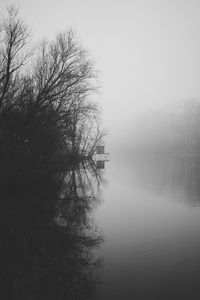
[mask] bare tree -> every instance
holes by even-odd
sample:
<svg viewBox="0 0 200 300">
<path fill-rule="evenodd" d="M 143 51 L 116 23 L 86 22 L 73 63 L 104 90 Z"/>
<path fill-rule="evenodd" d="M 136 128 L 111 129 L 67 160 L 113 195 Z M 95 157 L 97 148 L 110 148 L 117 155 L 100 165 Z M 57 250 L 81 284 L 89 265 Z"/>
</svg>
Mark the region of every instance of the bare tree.
<svg viewBox="0 0 200 300">
<path fill-rule="evenodd" d="M 96 102 L 92 101 L 90 95 L 97 89 L 96 80 L 96 73 L 93 63 L 86 50 L 81 47 L 71 29 L 63 33 L 59 33 L 53 41 L 44 40 L 38 46 L 37 50 L 34 54 L 30 56 L 31 51 L 27 52 L 26 47 L 29 37 L 29 32 L 26 25 L 20 20 L 17 9 L 12 6 L 7 9 L 7 16 L 4 20 L 1 27 L 0 54 L 0 125 L 1 127 L 0 136 L 2 143 L 11 150 L 20 148 L 21 153 L 27 152 L 33 158 L 38 161 L 38 157 L 44 156 L 49 157 L 49 153 L 67 152 L 66 150 L 83 155 L 90 154 L 91 157 L 97 143 L 104 135 L 100 130 L 94 117 L 99 114 Z M 30 57 L 29 71 L 25 72 L 25 65 Z"/>
<path fill-rule="evenodd" d="M 20 19 L 18 15 L 18 10 L 14 6 L 10 6 L 7 10 L 7 17 L 3 21 L 1 26 L 0 37 L 0 107 L 1 111 L 4 106 L 10 106 L 12 107 L 15 103 L 16 95 L 18 91 L 19 85 L 20 79 L 21 81 L 20 74 L 21 68 L 26 64 L 29 54 L 25 51 L 25 47 L 28 41 L 30 33 L 26 25 Z"/>
<path fill-rule="evenodd" d="M 57 35 L 55 41 L 51 42 L 43 41 L 40 46 L 37 57 L 33 73 L 33 79 L 35 90 L 35 103 L 34 110 L 40 110 L 46 107 L 46 105 L 51 105 L 54 110 L 59 111 L 68 109 L 76 96 L 80 99 L 80 95 L 85 95 L 95 88 L 91 83 L 92 79 L 94 79 L 95 75 L 92 62 L 88 59 L 87 52 L 81 48 L 79 44 L 76 41 L 72 30 L 68 31 Z"/>
</svg>

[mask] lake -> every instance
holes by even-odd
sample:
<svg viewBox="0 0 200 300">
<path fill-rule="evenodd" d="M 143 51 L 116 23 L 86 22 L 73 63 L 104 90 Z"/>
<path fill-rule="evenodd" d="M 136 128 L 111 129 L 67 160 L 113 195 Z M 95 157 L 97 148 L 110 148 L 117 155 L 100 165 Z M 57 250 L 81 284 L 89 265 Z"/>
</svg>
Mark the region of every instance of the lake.
<svg viewBox="0 0 200 300">
<path fill-rule="evenodd" d="M 200 271 L 200 159 L 190 157 L 174 155 L 167 156 L 161 155 L 137 156 L 131 155 L 113 155 L 107 164 L 104 176 L 106 180 L 101 194 L 102 203 L 95 212 L 96 223 L 104 234 L 104 243 L 96 253 L 103 258 L 104 264 L 103 278 L 104 282 L 98 289 L 97 299 L 134 299 L 138 300 L 149 299 L 199 299 L 200 293 L 199 275 Z"/>
<path fill-rule="evenodd" d="M 64 172 L 38 177 L 23 178 L 2 184 L 1 222 L 0 261 L 1 294 L 4 300 L 16 299 L 25 300 L 63 300 L 68 299 L 87 300 L 91 299 L 102 300 L 106 299 L 165 300 L 178 299 L 195 300 L 200 298 L 199 276 L 200 272 L 200 158 L 182 155 L 173 155 L 136 153 L 117 155 L 113 153 L 109 161 L 104 164 L 87 163 L 77 166 L 71 166 Z"/>
</svg>

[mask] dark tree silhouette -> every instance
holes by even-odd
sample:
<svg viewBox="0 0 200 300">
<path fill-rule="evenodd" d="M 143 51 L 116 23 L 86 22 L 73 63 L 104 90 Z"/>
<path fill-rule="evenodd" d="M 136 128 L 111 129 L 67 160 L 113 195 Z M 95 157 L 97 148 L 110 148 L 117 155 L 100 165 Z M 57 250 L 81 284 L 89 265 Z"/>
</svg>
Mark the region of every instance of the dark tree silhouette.
<svg viewBox="0 0 200 300">
<path fill-rule="evenodd" d="M 32 169 L 37 169 L 39 165 L 46 169 L 48 164 L 60 163 L 63 161 L 80 160 L 82 156 L 91 156 L 96 144 L 104 135 L 98 127 L 98 111 L 97 104 L 91 99 L 91 95 L 96 89 L 96 72 L 87 51 L 80 46 L 72 30 L 58 34 L 53 42 L 45 40 L 39 44 L 36 51 L 30 50 L 27 46 L 30 34 L 28 28 L 18 16 L 18 10 L 12 6 L 8 8 L 6 17 L 2 23 L 0 45 L 0 59 L 1 63 L 0 70 L 0 150 L 1 160 L 8 161 L 19 170 L 28 165 Z"/>
<path fill-rule="evenodd" d="M 12 6 L 7 9 L 7 15 L 1 24 L 0 31 L 0 188 L 1 192 L 0 211 L 0 283 L 2 299 L 94 299 L 95 286 L 99 279 L 99 269 L 101 262 L 92 253 L 92 249 L 102 243 L 102 237 L 95 226 L 90 222 L 89 213 L 98 200 L 92 181 L 96 180 L 97 191 L 102 181 L 101 174 L 94 163 L 90 158 L 96 144 L 103 135 L 98 124 L 98 109 L 96 103 L 91 99 L 91 95 L 96 89 L 96 73 L 92 62 L 86 50 L 81 47 L 71 29 L 57 35 L 54 41 L 44 41 L 38 45 L 37 51 L 32 51 L 28 45 L 30 34 L 28 28 L 18 16 L 18 10 Z"/>
</svg>

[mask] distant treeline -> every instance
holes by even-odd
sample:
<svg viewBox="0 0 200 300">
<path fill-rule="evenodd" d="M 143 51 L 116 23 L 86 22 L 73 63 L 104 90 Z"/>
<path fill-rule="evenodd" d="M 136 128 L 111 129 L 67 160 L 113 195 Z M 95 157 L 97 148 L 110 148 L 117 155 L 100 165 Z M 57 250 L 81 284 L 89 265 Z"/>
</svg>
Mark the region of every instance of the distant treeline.
<svg viewBox="0 0 200 300">
<path fill-rule="evenodd" d="M 181 153 L 185 154 L 188 153 L 197 155 L 200 151 L 200 101 L 196 100 L 184 100 L 186 101 L 179 102 L 169 106 L 162 110 L 155 112 L 151 115 L 147 116 L 145 122 L 142 126 L 138 126 L 138 133 L 135 139 L 135 145 L 139 146 L 148 150 L 153 149 L 171 152 Z"/>
<path fill-rule="evenodd" d="M 1 22 L 0 27 L 0 162 L 2 174 L 28 169 L 46 168 L 51 165 L 60 164 L 64 162 L 74 162 L 86 157 L 92 156 L 96 145 L 104 135 L 98 125 L 98 111 L 97 104 L 91 100 L 92 93 L 97 89 L 96 78 L 96 72 L 87 51 L 79 45 L 71 29 L 57 35 L 53 41 L 44 40 L 35 47 L 30 47 L 30 31 L 24 22 L 20 18 L 17 9 L 12 6 L 7 9 L 6 15 Z"/>
</svg>

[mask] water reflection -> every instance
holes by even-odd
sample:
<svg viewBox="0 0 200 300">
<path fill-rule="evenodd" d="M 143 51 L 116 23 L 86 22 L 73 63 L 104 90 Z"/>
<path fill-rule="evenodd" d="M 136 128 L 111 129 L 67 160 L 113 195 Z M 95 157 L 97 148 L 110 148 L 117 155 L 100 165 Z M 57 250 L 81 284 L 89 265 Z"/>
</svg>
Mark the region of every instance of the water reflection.
<svg viewBox="0 0 200 300">
<path fill-rule="evenodd" d="M 158 153 L 138 154 L 134 157 L 133 152 L 130 156 L 123 155 L 113 158 L 107 169 L 108 188 L 104 191 L 104 203 L 97 216 L 98 224 L 103 227 L 106 239 L 103 249 L 105 277 L 106 285 L 100 290 L 98 299 L 123 299 L 156 300 L 199 299 L 200 295 L 199 281 L 200 263 L 200 240 L 199 236 L 200 222 L 200 162 L 199 158 L 183 155 L 165 155 Z"/>
<path fill-rule="evenodd" d="M 49 174 L 40 178 L 36 177 L 19 179 L 15 184 L 10 182 L 5 183 L 1 186 L 2 196 L 0 215 L 0 265 L 1 299 L 32 299 L 49 299 L 94 299 L 96 286 L 100 279 L 102 260 L 95 257 L 93 250 L 102 243 L 103 238 L 98 229 L 91 218 L 91 210 L 97 205 L 102 179 L 100 171 L 92 163 L 83 165 L 76 168 L 71 167 L 66 173 Z"/>
<path fill-rule="evenodd" d="M 133 164 L 134 168 L 134 177 L 137 182 L 152 193 L 159 195 L 168 195 L 172 199 L 186 204 L 190 206 L 200 206 L 200 157 L 189 157 L 181 155 L 173 155 L 163 156 L 155 155 L 157 156 L 145 157 L 137 157 Z"/>
</svg>

